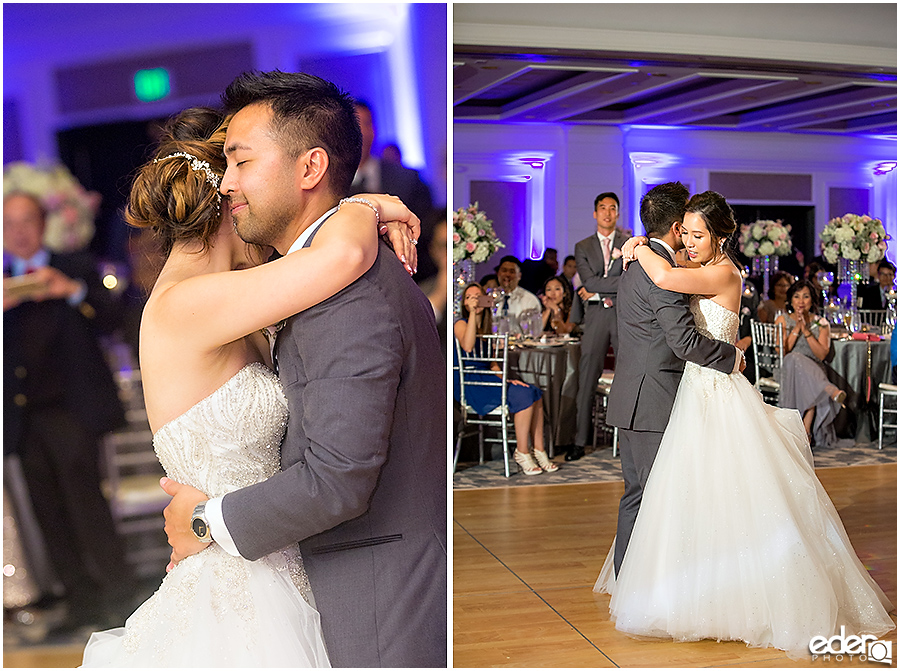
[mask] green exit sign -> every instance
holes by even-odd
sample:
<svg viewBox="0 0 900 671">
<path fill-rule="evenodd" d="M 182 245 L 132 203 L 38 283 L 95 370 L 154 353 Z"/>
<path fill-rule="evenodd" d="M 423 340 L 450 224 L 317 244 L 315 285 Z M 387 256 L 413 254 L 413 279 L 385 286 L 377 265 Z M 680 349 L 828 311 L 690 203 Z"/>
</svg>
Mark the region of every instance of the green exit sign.
<svg viewBox="0 0 900 671">
<path fill-rule="evenodd" d="M 136 96 L 140 101 L 149 102 L 162 99 L 169 95 L 171 90 L 169 72 L 163 68 L 155 68 L 136 71 L 134 78 L 134 87 Z"/>
</svg>

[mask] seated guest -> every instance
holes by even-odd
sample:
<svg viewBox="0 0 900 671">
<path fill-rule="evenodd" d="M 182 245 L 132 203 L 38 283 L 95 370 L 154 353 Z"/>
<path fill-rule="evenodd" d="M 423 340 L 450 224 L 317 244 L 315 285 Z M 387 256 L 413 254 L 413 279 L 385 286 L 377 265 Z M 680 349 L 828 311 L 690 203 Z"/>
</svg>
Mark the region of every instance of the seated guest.
<svg viewBox="0 0 900 671">
<path fill-rule="evenodd" d="M 482 277 L 479 283 L 486 292 L 490 292 L 491 289 L 498 288 L 500 287 L 497 277 L 497 275 L 492 273 Z"/>
<path fill-rule="evenodd" d="M 514 459 L 526 475 L 537 475 L 543 471 L 552 472 L 558 470 L 558 466 L 550 461 L 545 450 L 543 434 L 543 407 L 540 389 L 518 380 L 509 379 L 507 387 L 507 403 L 513 416 L 517 444 Z M 454 335 L 463 351 L 472 352 L 476 345 L 477 336 L 491 333 L 491 311 L 478 303 L 485 295 L 483 289 L 477 284 L 472 283 L 465 288 L 460 309 L 461 318 L 454 323 Z M 486 415 L 501 404 L 501 390 L 499 386 L 466 385 L 466 402 L 478 415 Z M 467 376 L 475 381 L 496 380 L 496 373 L 486 373 Z M 458 376 L 454 376 L 454 399 L 460 401 L 461 396 Z M 529 438 L 533 442 L 534 456 L 529 448 Z M 499 370 L 496 364 L 492 364 L 492 370 Z M 454 347 L 454 359 L 458 355 Z"/>
<path fill-rule="evenodd" d="M 538 292 L 548 278 L 556 275 L 559 269 L 557 249 L 552 248 L 546 248 L 541 259 L 537 260 L 527 259 L 521 263 L 522 277 L 520 283 L 523 288 L 534 293 Z"/>
<path fill-rule="evenodd" d="M 885 258 L 877 264 L 877 284 L 860 284 L 858 287 L 860 300 L 862 309 L 871 310 L 881 310 L 887 308 L 887 294 L 890 289 L 894 287 L 896 274 L 896 266 Z"/>
<path fill-rule="evenodd" d="M 565 258 L 561 275 L 565 277 L 573 288 L 573 291 L 576 286 L 580 287 L 582 284 L 577 272 L 576 258 L 572 255 L 570 255 Z"/>
<path fill-rule="evenodd" d="M 787 292 L 788 312 L 779 316 L 775 323 L 783 326 L 783 341 L 784 355 L 779 406 L 785 408 L 794 408 L 802 412 L 804 425 L 811 441 L 820 447 L 835 442 L 835 434 L 832 424 L 847 394 L 831 383 L 826 376 L 824 361 L 830 352 L 830 328 L 826 320 L 817 316 L 818 296 L 809 281 L 801 280 L 791 285 Z"/>
<path fill-rule="evenodd" d="M 808 280 L 813 287 L 818 293 L 820 297 L 822 294 L 823 288 L 819 280 L 819 273 L 823 271 L 817 262 L 813 261 L 804 268 L 803 279 Z"/>
<path fill-rule="evenodd" d="M 787 308 L 787 291 L 793 281 L 792 277 L 789 273 L 782 271 L 778 271 L 772 276 L 768 293 L 769 299 L 762 302 L 758 308 L 758 321 L 766 323 L 774 323 L 775 319 L 779 312 L 784 313 Z"/>
<path fill-rule="evenodd" d="M 544 283 L 540 298 L 543 304 L 542 321 L 542 331 L 561 335 L 570 333 L 577 327 L 573 322 L 569 321 L 569 317 L 573 302 L 574 291 L 563 276 L 548 278 Z"/>
<path fill-rule="evenodd" d="M 521 263 L 515 256 L 507 255 L 502 258 L 497 269 L 497 275 L 500 286 L 507 292 L 498 310 L 498 315 L 502 317 L 509 317 L 510 333 L 520 333 L 519 317 L 525 310 L 532 309 L 540 312 L 542 307 L 539 298 L 519 285 L 521 278 Z"/>
</svg>

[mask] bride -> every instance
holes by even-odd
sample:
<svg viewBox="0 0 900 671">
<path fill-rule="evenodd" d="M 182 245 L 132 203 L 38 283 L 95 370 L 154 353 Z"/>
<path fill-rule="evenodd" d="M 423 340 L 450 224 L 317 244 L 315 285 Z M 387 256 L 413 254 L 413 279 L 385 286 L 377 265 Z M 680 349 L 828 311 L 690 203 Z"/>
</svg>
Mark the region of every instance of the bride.
<svg viewBox="0 0 900 671">
<path fill-rule="evenodd" d="M 687 362 L 664 437 L 644 490 L 641 506 L 617 578 L 613 570 L 613 551 L 608 556 L 593 591 L 611 593 L 610 612 L 617 629 L 628 634 L 688 641 L 703 639 L 742 640 L 752 647 L 774 646 L 794 657 L 808 656 L 811 638 L 843 633 L 880 635 L 896 627 L 886 610 L 893 607 L 856 556 L 836 510 L 814 472 L 812 456 L 802 421 L 797 411 L 769 407 L 742 374 L 729 375 Z M 633 254 L 655 284 L 665 289 L 693 295 L 690 306 L 699 331 L 712 338 L 734 343 L 739 321 L 741 277 L 724 250 L 724 243 L 736 228 L 732 212 L 722 195 L 709 191 L 690 198 L 681 231 L 689 267 L 674 268 L 644 245 L 646 238 L 634 238 L 622 249 L 626 257 Z"/>
<path fill-rule="evenodd" d="M 390 225 L 390 239 L 410 272 L 414 264 L 418 221 L 396 197 L 369 196 L 342 203 L 308 248 L 262 265 L 272 250 L 243 243 L 235 231 L 227 203 L 222 203 L 218 187 L 226 166 L 223 151 L 225 128 L 222 116 L 212 109 L 188 109 L 169 123 L 154 160 L 143 167 L 135 179 L 126 214 L 129 225 L 152 228 L 160 237 L 168 257 L 146 305 L 141 326 L 141 363 L 148 419 L 154 434 L 154 448 L 169 477 L 191 485 L 212 497 L 264 480 L 279 471 L 279 449 L 287 419 L 287 406 L 278 377 L 273 372 L 266 327 L 319 303 L 357 280 L 374 262 L 378 244 L 374 211 Z M 84 667 L 212 667 L 235 666 L 330 667 L 314 600 L 297 547 L 290 547 L 253 562 L 230 555 L 213 542 L 204 550 L 179 562 L 166 576 L 157 592 L 131 615 L 123 628 L 93 634 L 84 652 Z"/>
</svg>

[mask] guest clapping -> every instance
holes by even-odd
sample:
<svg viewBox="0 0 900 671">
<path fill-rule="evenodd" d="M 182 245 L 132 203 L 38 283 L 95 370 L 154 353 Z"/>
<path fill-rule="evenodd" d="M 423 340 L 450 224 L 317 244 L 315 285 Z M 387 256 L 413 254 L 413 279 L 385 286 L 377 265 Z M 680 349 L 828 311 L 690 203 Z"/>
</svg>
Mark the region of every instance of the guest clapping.
<svg viewBox="0 0 900 671">
<path fill-rule="evenodd" d="M 543 305 L 542 316 L 542 331 L 562 335 L 571 333 L 577 326 L 569 318 L 573 302 L 573 289 L 563 276 L 550 277 L 544 282 L 542 292 L 540 296 Z"/>
<path fill-rule="evenodd" d="M 789 314 L 780 315 L 775 323 L 783 326 L 783 338 L 784 356 L 779 406 L 798 409 L 803 415 L 803 421 L 811 441 L 820 446 L 833 443 L 836 438 L 832 424 L 847 394 L 829 381 L 826 375 L 824 361 L 830 352 L 830 328 L 826 320 L 817 316 L 818 295 L 811 283 L 801 279 L 790 286 L 786 295 Z"/>
<path fill-rule="evenodd" d="M 545 450 L 543 434 L 543 407 L 540 389 L 518 380 L 509 379 L 507 389 L 507 403 L 513 415 L 516 442 L 515 461 L 527 475 L 537 475 L 543 471 L 552 472 L 558 470 L 558 466 L 550 461 Z M 477 336 L 491 333 L 491 313 L 486 304 L 486 296 L 480 285 L 472 283 L 465 288 L 460 309 L 461 318 L 454 323 L 454 334 L 464 352 L 471 352 L 476 348 Z M 466 402 L 478 415 L 486 415 L 501 404 L 501 390 L 499 386 L 466 385 Z M 487 372 L 466 376 L 473 381 L 496 381 L 496 373 Z M 458 376 L 454 376 L 454 398 L 460 402 L 461 394 Z M 529 440 L 533 442 L 534 452 L 529 449 Z M 494 363 L 491 370 L 500 370 Z"/>
</svg>

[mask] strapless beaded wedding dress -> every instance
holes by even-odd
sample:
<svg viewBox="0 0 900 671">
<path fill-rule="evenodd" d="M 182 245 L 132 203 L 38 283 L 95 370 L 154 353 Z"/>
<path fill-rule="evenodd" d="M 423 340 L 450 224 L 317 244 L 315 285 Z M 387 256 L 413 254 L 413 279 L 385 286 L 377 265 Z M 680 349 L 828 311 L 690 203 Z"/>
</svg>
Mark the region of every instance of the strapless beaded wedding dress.
<svg viewBox="0 0 900 671">
<path fill-rule="evenodd" d="M 617 580 L 610 551 L 593 591 L 611 593 L 609 609 L 617 629 L 631 635 L 690 641 L 702 639 L 741 640 L 753 647 L 774 646 L 795 658 L 808 657 L 811 638 L 845 633 L 880 635 L 896 627 L 887 611 L 893 608 L 855 554 L 835 508 L 815 474 L 811 452 L 799 412 L 767 405 L 742 374 L 729 375 L 688 362 L 679 386 L 669 422 L 645 488 L 639 512 Z M 698 330 L 711 338 L 734 343 L 739 316 L 709 299 L 692 298 L 691 307 Z"/>
<path fill-rule="evenodd" d="M 319 620 L 298 548 L 292 547 L 251 562 L 229 554 L 213 543 L 206 549 L 181 561 L 165 578 L 157 592 L 130 616 L 123 627 L 93 634 L 84 652 L 85 667 L 330 667 Z M 154 449 L 169 478 L 196 488 L 213 498 L 269 478 L 280 470 L 280 447 L 288 417 L 287 404 L 278 377 L 262 364 L 248 364 L 216 391 L 154 434 Z"/>
</svg>

